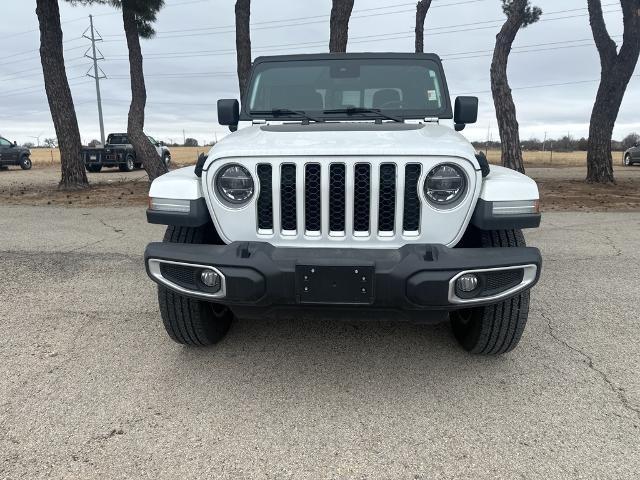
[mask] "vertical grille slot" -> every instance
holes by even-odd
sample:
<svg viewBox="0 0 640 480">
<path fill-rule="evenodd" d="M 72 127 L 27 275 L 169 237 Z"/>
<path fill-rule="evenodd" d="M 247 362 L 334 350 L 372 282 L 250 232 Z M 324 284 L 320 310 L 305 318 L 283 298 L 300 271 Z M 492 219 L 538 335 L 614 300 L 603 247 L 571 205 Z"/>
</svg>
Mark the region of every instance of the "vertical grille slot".
<svg viewBox="0 0 640 480">
<path fill-rule="evenodd" d="M 346 173 L 344 164 L 334 164 L 330 166 L 329 193 L 329 230 L 332 232 L 345 232 L 345 187 Z"/>
<path fill-rule="evenodd" d="M 404 200 L 403 223 L 403 232 L 413 232 L 418 233 L 420 225 L 421 205 L 418 190 L 418 186 L 421 170 L 420 164 L 407 164 L 405 170 L 405 183 Z"/>
<path fill-rule="evenodd" d="M 321 229 L 321 168 L 319 164 L 307 164 L 305 168 L 305 231 L 319 233 Z"/>
<path fill-rule="evenodd" d="M 395 224 L 396 185 L 396 168 L 394 164 L 383 164 L 380 166 L 379 197 L 378 224 L 378 232 L 393 232 Z"/>
<path fill-rule="evenodd" d="M 260 187 L 260 194 L 257 203 L 258 225 L 259 231 L 273 231 L 273 209 L 272 174 L 272 169 L 271 165 L 265 164 L 259 164 L 257 170 Z"/>
<path fill-rule="evenodd" d="M 296 221 L 297 217 L 296 200 L 296 166 L 293 164 L 283 164 L 281 168 L 280 196 L 281 200 L 281 225 L 282 231 L 293 232 L 297 231 L 297 225 Z"/>
<path fill-rule="evenodd" d="M 371 189 L 370 168 L 370 164 L 356 164 L 354 170 L 354 232 L 368 232 L 370 225 L 370 193 Z"/>
</svg>

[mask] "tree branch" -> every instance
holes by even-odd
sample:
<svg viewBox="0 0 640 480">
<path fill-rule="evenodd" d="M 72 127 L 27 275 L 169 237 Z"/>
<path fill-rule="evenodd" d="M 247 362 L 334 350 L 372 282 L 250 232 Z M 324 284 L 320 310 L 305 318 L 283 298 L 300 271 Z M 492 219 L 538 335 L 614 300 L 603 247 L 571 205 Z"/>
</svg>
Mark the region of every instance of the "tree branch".
<svg viewBox="0 0 640 480">
<path fill-rule="evenodd" d="M 610 66 L 617 56 L 617 46 L 608 33 L 604 19 L 602 9 L 601 0 L 588 0 L 588 7 L 590 23 L 593 36 L 600 58 L 602 67 Z M 624 4 L 625 0 L 620 1 Z"/>
</svg>

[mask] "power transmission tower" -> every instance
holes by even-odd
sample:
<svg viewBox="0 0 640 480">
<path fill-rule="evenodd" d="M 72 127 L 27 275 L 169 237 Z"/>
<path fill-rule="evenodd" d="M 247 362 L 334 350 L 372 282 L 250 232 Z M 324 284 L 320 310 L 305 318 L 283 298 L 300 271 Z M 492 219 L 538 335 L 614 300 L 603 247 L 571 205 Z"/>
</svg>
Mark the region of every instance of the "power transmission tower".
<svg viewBox="0 0 640 480">
<path fill-rule="evenodd" d="M 96 43 L 103 41 L 101 35 L 94 29 L 93 20 L 93 16 L 89 14 L 90 23 L 90 27 L 83 33 L 83 37 L 91 41 L 91 47 L 86 51 L 84 56 L 92 60 L 93 62 L 93 67 L 85 74 L 88 76 L 95 79 L 99 120 L 101 139 L 102 146 L 105 144 L 105 138 L 100 85 L 100 80 L 107 78 L 105 73 L 98 65 L 98 61 L 104 60 L 104 56 L 96 46 Z M 90 31 L 90 36 L 86 36 L 88 31 Z M 93 74 L 90 74 L 91 70 L 93 70 Z M 91 49 L 91 55 L 88 54 Z"/>
</svg>

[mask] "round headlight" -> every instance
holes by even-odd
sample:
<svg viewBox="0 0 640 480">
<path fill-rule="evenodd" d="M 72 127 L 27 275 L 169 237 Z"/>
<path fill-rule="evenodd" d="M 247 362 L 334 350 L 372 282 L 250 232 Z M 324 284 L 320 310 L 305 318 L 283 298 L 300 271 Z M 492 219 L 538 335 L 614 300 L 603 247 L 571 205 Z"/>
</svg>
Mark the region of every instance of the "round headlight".
<svg viewBox="0 0 640 480">
<path fill-rule="evenodd" d="M 243 204 L 249 201 L 253 195 L 254 191 L 254 182 L 249 171 L 244 167 L 240 165 L 234 164 L 222 168 L 219 172 L 216 178 L 216 188 L 222 200 L 235 205 Z"/>
<path fill-rule="evenodd" d="M 466 177 L 464 173 L 458 166 L 450 164 L 443 164 L 435 167 L 429 172 L 426 178 L 424 188 L 425 195 L 428 201 L 435 206 L 451 206 L 460 200 L 464 194 L 466 189 Z"/>
</svg>

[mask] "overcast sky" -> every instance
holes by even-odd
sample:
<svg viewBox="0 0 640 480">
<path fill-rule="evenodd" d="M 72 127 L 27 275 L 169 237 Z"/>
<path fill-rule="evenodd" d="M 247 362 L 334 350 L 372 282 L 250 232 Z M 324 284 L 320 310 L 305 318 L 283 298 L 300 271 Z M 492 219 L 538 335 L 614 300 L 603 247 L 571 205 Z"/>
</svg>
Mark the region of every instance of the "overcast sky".
<svg viewBox="0 0 640 480">
<path fill-rule="evenodd" d="M 237 97 L 234 24 L 234 0 L 168 0 L 157 21 L 157 37 L 142 44 L 148 95 L 146 133 L 168 141 L 182 141 L 183 133 L 202 142 L 224 135 L 227 130 L 216 124 L 215 102 L 219 98 Z M 585 136 L 601 69 L 588 22 L 585 0 L 536 0 L 544 12 L 542 20 L 519 33 L 509 63 L 509 77 L 517 107 L 522 139 L 534 137 Z M 478 123 L 464 131 L 470 140 L 498 139 L 489 81 L 489 68 L 495 35 L 504 19 L 499 0 L 434 0 L 426 21 L 425 50 L 437 53 L 443 58 L 452 95 L 473 94 L 480 97 L 480 115 Z M 101 82 L 106 131 L 125 131 L 130 97 L 127 53 L 120 13 L 108 7 L 74 7 L 61 0 L 66 65 L 84 143 L 99 136 L 94 80 L 85 76 L 92 62 L 82 56 L 90 44 L 82 36 L 91 14 L 104 41 L 99 47 L 105 58 L 100 64 L 108 78 Z M 5 0 L 0 31 L 0 135 L 23 142 L 55 136 L 46 100 L 38 51 L 39 37 L 34 0 Z M 326 52 L 328 47 L 330 0 L 252 0 L 252 55 Z M 413 51 L 414 1 L 388 0 L 356 0 L 349 30 L 349 51 Z M 620 138 L 632 131 L 640 131 L 640 76 L 630 82 L 613 137 Z M 623 28 L 619 1 L 602 0 L 609 33 L 620 43 Z"/>
</svg>

